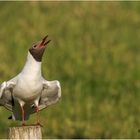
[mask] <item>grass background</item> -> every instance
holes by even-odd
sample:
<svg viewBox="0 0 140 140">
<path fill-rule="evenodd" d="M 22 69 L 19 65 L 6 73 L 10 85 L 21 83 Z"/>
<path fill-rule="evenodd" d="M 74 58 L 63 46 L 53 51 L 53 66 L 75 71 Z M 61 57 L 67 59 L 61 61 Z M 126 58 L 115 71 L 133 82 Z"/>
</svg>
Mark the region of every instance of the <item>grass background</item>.
<svg viewBox="0 0 140 140">
<path fill-rule="evenodd" d="M 44 126 L 43 129 L 43 137 L 46 138 L 140 138 L 140 134 L 138 130 L 140 127 L 140 106 L 140 48 L 139 44 L 140 40 L 140 2 L 0 2 L 0 82 L 6 81 L 20 72 L 25 62 L 28 49 L 32 44 L 39 40 L 48 33 L 52 41 L 49 45 L 44 55 L 42 72 L 45 78 L 49 80 L 57 79 L 61 82 L 62 90 L 62 98 L 59 103 L 41 112 L 41 121 Z M 7 128 L 10 126 L 18 125 L 21 123 L 6 120 L 11 113 L 1 106 L 0 111 L 0 138 L 6 138 Z M 33 123 L 36 119 L 34 114 L 27 123 Z"/>
</svg>

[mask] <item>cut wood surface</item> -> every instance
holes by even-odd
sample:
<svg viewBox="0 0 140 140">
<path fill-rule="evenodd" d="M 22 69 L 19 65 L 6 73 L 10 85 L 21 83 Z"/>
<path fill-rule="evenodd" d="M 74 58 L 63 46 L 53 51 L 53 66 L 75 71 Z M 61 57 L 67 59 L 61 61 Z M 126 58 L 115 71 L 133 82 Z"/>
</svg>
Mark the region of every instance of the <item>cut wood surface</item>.
<svg viewBox="0 0 140 140">
<path fill-rule="evenodd" d="M 41 127 L 38 125 L 34 126 L 25 126 L 21 127 L 23 126 L 17 127 L 9 127 L 8 132 L 8 139 L 42 139 L 42 136 Z"/>
</svg>

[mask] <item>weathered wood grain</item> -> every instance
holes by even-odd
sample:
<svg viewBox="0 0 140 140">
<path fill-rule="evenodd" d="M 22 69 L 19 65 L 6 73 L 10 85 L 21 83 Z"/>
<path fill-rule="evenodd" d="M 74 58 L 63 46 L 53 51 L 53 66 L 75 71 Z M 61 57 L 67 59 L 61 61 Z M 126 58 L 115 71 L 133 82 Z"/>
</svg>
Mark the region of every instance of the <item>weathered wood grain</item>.
<svg viewBox="0 0 140 140">
<path fill-rule="evenodd" d="M 8 139 L 42 139 L 42 136 L 41 127 L 38 125 L 34 126 L 25 126 L 21 127 L 23 126 L 17 127 L 9 127 L 8 132 Z"/>
</svg>

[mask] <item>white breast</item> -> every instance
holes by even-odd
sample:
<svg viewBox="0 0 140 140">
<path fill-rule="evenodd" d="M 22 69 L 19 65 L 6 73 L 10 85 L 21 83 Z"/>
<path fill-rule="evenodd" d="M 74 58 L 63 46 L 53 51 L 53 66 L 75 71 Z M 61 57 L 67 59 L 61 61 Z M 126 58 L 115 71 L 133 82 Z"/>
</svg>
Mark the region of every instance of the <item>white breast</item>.
<svg viewBox="0 0 140 140">
<path fill-rule="evenodd" d="M 21 100 L 26 101 L 30 100 L 28 101 L 35 100 L 40 95 L 43 88 L 41 72 L 41 63 L 34 60 L 34 59 L 29 52 L 28 55 L 26 63 L 21 73 L 19 74 L 16 86 L 15 87 L 13 90 L 13 95 L 15 98 L 19 98 Z"/>
<path fill-rule="evenodd" d="M 28 100 L 33 100 L 37 98 L 41 93 L 43 86 L 40 79 L 36 80 L 38 79 L 29 79 L 25 77 L 21 78 L 19 78 L 18 82 L 17 80 L 17 85 L 15 87 L 13 91 L 13 96 L 20 99 L 24 101 L 25 99 L 25 101 Z"/>
</svg>

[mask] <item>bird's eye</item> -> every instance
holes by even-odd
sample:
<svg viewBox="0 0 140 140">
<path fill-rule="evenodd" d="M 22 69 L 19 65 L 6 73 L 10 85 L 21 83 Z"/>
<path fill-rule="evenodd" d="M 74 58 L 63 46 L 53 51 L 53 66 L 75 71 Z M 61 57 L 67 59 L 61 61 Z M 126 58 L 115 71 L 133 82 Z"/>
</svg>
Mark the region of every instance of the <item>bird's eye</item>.
<svg viewBox="0 0 140 140">
<path fill-rule="evenodd" d="M 35 48 L 36 48 L 37 45 L 32 46 Z"/>
</svg>

